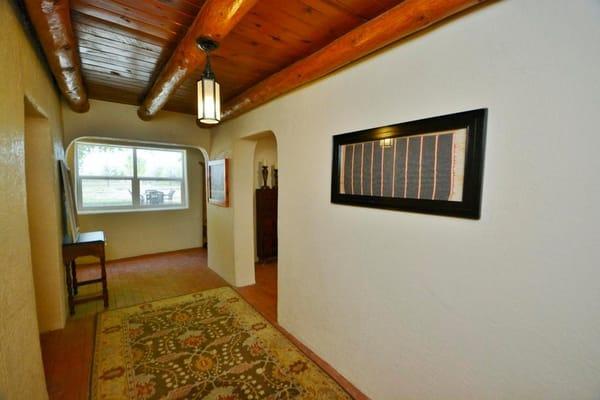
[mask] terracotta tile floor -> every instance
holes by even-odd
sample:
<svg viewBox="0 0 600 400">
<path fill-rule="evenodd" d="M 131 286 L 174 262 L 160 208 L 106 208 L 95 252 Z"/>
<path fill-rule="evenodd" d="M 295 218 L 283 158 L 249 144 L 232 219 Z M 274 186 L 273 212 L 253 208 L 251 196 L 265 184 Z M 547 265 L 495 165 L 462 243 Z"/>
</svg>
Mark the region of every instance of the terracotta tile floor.
<svg viewBox="0 0 600 400">
<path fill-rule="evenodd" d="M 194 249 L 183 251 L 131 258 L 107 263 L 107 275 L 109 290 L 109 300 L 110 308 L 119 308 L 218 287 L 227 286 L 227 282 L 207 267 L 207 253 L 205 249 Z M 101 300 L 92 302 L 76 305 L 74 318 L 88 317 L 104 310 Z M 79 266 L 77 270 L 78 280 L 84 280 L 95 278 L 100 276 L 98 265 L 89 266 Z M 78 288 L 81 295 L 101 292 L 100 283 Z"/>
<path fill-rule="evenodd" d="M 110 308 L 123 307 L 227 285 L 228 284 L 207 266 L 205 249 L 193 249 L 176 252 L 145 256 L 107 263 Z M 103 310 L 102 301 L 76 305 L 76 314 L 68 320 L 65 329 L 51 332 L 41 335 L 42 350 L 48 391 L 50 399 L 88 399 L 94 341 L 95 325 L 95 314 Z M 356 398 L 367 398 L 350 383 L 316 355 L 277 325 L 277 263 L 270 264 L 257 264 L 256 269 L 256 285 L 236 289 L 244 298 L 285 334 L 293 342 Z M 78 267 L 78 279 L 83 280 L 99 276 L 99 267 L 93 266 Z M 80 287 L 80 293 L 85 294 L 101 290 L 99 284 Z"/>
</svg>

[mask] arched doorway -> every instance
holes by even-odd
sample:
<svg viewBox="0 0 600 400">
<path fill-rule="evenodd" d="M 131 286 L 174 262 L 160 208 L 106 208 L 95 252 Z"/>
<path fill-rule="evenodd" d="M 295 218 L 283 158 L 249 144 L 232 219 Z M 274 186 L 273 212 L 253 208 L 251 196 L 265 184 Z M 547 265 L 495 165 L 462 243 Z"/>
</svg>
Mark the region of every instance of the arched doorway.
<svg viewBox="0 0 600 400">
<path fill-rule="evenodd" d="M 76 143 L 118 146 L 132 146 L 142 149 L 168 149 L 185 150 L 184 162 L 185 166 L 184 180 L 186 182 L 178 197 L 177 192 L 174 198 L 182 198 L 184 205 L 176 211 L 172 212 L 158 206 L 156 212 L 150 213 L 137 212 L 133 210 L 129 212 L 105 213 L 84 212 L 80 217 L 81 230 L 103 230 L 112 239 L 107 245 L 107 259 L 120 259 L 142 255 L 202 247 L 206 245 L 206 206 L 207 200 L 205 167 L 208 154 L 204 148 L 188 145 L 142 140 L 87 136 L 82 136 L 70 142 L 65 151 L 66 160 L 75 177 L 74 167 Z M 147 193 L 141 193 L 143 188 L 140 183 L 139 195 L 141 204 L 148 202 Z M 167 190 L 163 190 L 163 195 L 168 196 Z M 83 259 L 84 263 L 94 261 Z"/>
<path fill-rule="evenodd" d="M 277 297 L 277 201 L 278 171 L 277 142 L 275 134 L 269 130 L 239 139 L 234 141 L 232 171 L 235 178 L 232 183 L 232 189 L 235 197 L 232 204 L 234 216 L 234 248 L 235 282 L 236 286 L 257 285 L 252 293 L 262 293 L 268 298 Z M 266 316 L 275 320 L 277 307 L 276 303 L 269 303 L 272 307 Z"/>
<path fill-rule="evenodd" d="M 275 137 L 272 133 L 267 133 L 259 138 L 256 143 L 254 161 L 254 169 L 256 173 L 255 188 L 255 206 L 254 211 L 255 231 L 255 260 L 260 264 L 276 263 L 277 257 L 277 208 L 278 198 L 277 193 L 278 179 L 277 156 L 277 143 Z"/>
</svg>

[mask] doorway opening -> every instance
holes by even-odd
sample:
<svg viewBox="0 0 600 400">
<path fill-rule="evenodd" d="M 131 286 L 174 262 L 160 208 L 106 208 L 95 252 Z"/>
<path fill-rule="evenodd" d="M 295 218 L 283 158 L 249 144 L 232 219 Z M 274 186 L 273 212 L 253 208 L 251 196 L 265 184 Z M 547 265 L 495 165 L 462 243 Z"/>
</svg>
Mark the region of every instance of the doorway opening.
<svg viewBox="0 0 600 400">
<path fill-rule="evenodd" d="M 233 156 L 233 173 L 236 178 L 233 189 L 236 196 L 233 206 L 236 217 L 234 221 L 235 264 L 236 286 L 243 286 L 239 290 L 245 295 L 250 297 L 250 302 L 257 301 L 264 311 L 266 303 L 265 317 L 275 322 L 277 317 L 277 300 L 278 208 L 278 174 L 277 141 L 273 132 L 269 131 L 239 139 L 234 143 Z"/>
<path fill-rule="evenodd" d="M 268 133 L 259 138 L 256 142 L 254 158 L 254 171 L 256 171 L 255 190 L 255 198 L 254 219 L 256 228 L 254 237 L 255 239 L 255 261 L 261 264 L 273 263 L 277 261 L 277 249 L 278 245 L 277 234 L 277 210 L 278 198 L 277 193 L 278 179 L 277 156 L 277 145 L 275 137 L 272 133 Z"/>
<path fill-rule="evenodd" d="M 24 140 L 24 155 L 26 192 L 30 248 L 38 324 L 40 332 L 62 328 L 65 317 L 64 286 L 64 275 L 60 258 L 61 235 L 60 218 L 60 195 L 57 185 L 57 168 L 53 142 L 48 119 L 25 97 Z"/>
</svg>

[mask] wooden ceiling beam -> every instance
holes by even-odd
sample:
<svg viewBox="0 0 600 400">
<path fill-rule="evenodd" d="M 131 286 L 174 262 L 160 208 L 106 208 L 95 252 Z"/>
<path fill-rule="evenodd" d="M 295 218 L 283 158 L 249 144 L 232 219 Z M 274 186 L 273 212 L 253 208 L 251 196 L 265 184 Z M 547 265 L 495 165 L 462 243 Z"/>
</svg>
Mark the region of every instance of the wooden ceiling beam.
<svg viewBox="0 0 600 400">
<path fill-rule="evenodd" d="M 50 68 L 60 89 L 71 109 L 78 113 L 89 111 L 89 102 L 81 71 L 81 63 L 76 40 L 71 23 L 69 0 L 44 1 L 36 0 L 25 0 L 25 4 L 31 22 L 40 41 Z"/>
<path fill-rule="evenodd" d="M 326 75 L 350 63 L 405 37 L 430 26 L 448 17 L 485 1 L 486 0 L 406 0 L 393 8 L 373 19 L 363 24 L 307 57 L 274 74 L 227 102 L 223 109 L 222 120 L 230 119 L 240 115 L 292 90 Z"/>
<path fill-rule="evenodd" d="M 158 76 L 138 110 L 138 116 L 143 120 L 150 120 L 167 102 L 176 90 L 204 60 L 204 56 L 197 47 L 196 42 L 197 37 L 208 37 L 219 43 L 227 35 L 257 2 L 259 0 L 207 0 L 204 4 L 184 37 L 180 42 L 171 57 Z"/>
</svg>

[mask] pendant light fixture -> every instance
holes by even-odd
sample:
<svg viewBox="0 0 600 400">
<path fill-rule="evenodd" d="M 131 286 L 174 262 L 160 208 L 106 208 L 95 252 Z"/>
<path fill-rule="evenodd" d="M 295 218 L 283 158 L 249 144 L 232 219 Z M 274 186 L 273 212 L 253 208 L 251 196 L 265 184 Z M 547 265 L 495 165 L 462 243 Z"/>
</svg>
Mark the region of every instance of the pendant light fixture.
<svg viewBox="0 0 600 400">
<path fill-rule="evenodd" d="M 220 89 L 219 84 L 216 80 L 215 75 L 211 68 L 210 59 L 210 53 L 218 47 L 218 43 L 209 38 L 202 37 L 197 39 L 197 46 L 206 53 L 206 65 L 201 80 L 197 81 L 198 103 L 198 119 L 201 123 L 208 124 L 219 124 L 221 117 L 221 108 Z"/>
</svg>

